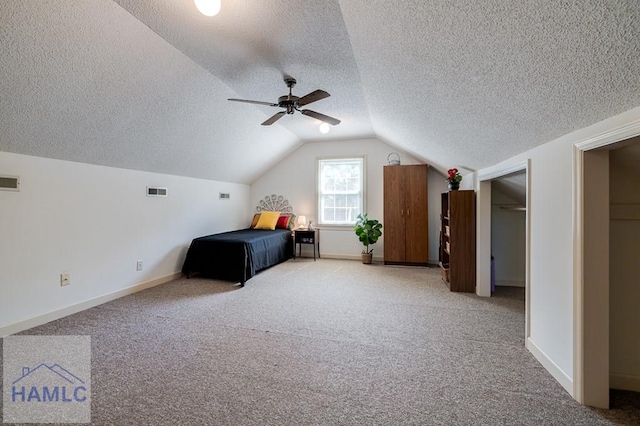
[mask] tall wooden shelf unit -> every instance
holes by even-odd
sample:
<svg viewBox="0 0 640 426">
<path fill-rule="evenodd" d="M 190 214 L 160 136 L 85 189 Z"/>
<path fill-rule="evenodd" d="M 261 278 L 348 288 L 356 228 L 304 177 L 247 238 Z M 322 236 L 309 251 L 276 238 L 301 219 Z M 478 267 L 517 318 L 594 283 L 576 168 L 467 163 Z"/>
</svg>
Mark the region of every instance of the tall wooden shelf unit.
<svg viewBox="0 0 640 426">
<path fill-rule="evenodd" d="M 425 163 L 420 165 L 396 165 L 384 166 L 384 218 L 383 222 L 384 250 L 384 264 L 428 266 L 428 200 L 427 179 L 428 167 Z"/>
<path fill-rule="evenodd" d="M 462 292 L 475 292 L 476 287 L 475 212 L 475 192 L 471 190 L 456 190 L 441 194 L 441 211 L 440 250 L 439 257 L 443 280 L 451 291 Z"/>
</svg>

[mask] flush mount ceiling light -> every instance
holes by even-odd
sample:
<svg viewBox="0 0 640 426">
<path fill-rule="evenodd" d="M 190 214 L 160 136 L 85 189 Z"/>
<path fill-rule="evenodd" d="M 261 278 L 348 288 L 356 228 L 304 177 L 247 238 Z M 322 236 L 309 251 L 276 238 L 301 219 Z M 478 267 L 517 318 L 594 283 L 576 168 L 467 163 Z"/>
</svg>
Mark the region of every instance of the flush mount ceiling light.
<svg viewBox="0 0 640 426">
<path fill-rule="evenodd" d="M 330 129 L 330 125 L 327 123 L 322 123 L 321 125 L 320 123 L 319 129 L 322 134 L 326 134 L 328 133 Z"/>
<path fill-rule="evenodd" d="M 193 0 L 198 10 L 204 15 L 209 17 L 214 16 L 220 12 L 221 6 L 221 0 Z"/>
</svg>

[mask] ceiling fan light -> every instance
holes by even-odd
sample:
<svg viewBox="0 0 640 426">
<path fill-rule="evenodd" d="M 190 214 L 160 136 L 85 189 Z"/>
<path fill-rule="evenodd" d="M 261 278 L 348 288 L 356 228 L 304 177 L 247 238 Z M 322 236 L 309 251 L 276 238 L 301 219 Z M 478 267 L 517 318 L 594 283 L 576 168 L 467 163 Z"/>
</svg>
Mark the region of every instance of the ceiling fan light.
<svg viewBox="0 0 640 426">
<path fill-rule="evenodd" d="M 323 134 L 327 134 L 330 130 L 330 125 L 327 123 L 321 123 L 319 127 L 320 132 Z"/>
<path fill-rule="evenodd" d="M 221 0 L 193 0 L 198 10 L 204 15 L 209 17 L 214 16 L 218 14 L 221 8 Z"/>
</svg>

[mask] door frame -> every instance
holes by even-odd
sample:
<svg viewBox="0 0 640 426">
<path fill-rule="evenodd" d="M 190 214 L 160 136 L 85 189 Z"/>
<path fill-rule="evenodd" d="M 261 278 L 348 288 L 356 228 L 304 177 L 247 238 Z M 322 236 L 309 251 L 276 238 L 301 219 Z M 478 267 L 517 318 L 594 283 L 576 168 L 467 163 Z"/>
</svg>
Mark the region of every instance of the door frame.
<svg viewBox="0 0 640 426">
<path fill-rule="evenodd" d="M 615 144 L 640 135 L 640 117 L 629 123 L 615 128 L 607 132 L 576 142 L 573 147 L 573 247 L 574 271 L 573 293 L 574 319 L 573 336 L 573 396 L 580 404 L 604 408 L 609 408 L 609 366 L 599 361 L 604 357 L 608 360 L 609 345 L 608 320 L 609 304 L 595 303 L 591 299 L 598 297 L 598 293 L 585 292 L 585 278 L 592 274 L 593 263 L 584 261 L 585 254 L 584 245 L 588 237 L 589 229 L 585 229 L 584 223 L 585 213 L 585 191 L 589 189 L 585 184 L 585 156 L 589 151 Z M 602 323 L 597 331 L 601 339 L 606 339 L 608 345 L 597 350 L 585 350 L 586 336 L 593 332 L 585 319 L 585 315 L 597 317 L 607 322 L 606 326 Z M 601 293 L 606 292 L 608 301 L 608 278 L 605 286 L 597 291 Z M 608 210 L 608 205 L 600 207 Z M 607 259 L 609 250 L 606 246 Z M 590 210 L 595 207 L 590 205 Z"/>
</svg>

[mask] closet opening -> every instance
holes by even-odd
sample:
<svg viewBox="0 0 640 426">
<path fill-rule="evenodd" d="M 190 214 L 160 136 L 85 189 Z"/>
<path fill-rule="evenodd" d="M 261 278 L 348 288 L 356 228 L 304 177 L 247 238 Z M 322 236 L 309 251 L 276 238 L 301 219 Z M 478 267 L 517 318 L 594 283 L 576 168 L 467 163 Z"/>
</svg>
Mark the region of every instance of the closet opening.
<svg viewBox="0 0 640 426">
<path fill-rule="evenodd" d="M 530 216 L 529 212 L 531 187 L 530 172 L 530 160 L 526 160 L 478 176 L 477 209 L 477 238 L 476 242 L 477 262 L 477 283 L 476 292 L 479 296 L 490 297 L 494 291 L 510 292 L 525 298 L 525 324 L 524 337 L 525 343 L 530 335 L 530 230 Z"/>
<path fill-rule="evenodd" d="M 577 267 L 575 295 L 577 301 L 574 333 L 576 352 L 574 360 L 574 397 L 583 404 L 603 408 L 613 408 L 621 401 L 640 401 L 640 342 L 637 338 L 640 332 L 640 323 L 637 311 L 640 295 L 638 280 L 640 272 L 640 178 L 640 135 L 621 141 L 594 142 L 576 146 L 576 182 L 578 187 L 576 202 L 577 243 L 576 262 Z"/>
<path fill-rule="evenodd" d="M 521 171 L 491 180 L 491 295 L 499 294 L 514 298 L 525 300 L 526 256 L 526 171 Z"/>
</svg>

